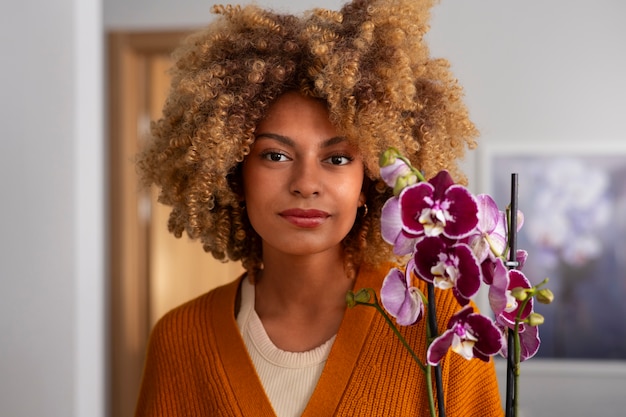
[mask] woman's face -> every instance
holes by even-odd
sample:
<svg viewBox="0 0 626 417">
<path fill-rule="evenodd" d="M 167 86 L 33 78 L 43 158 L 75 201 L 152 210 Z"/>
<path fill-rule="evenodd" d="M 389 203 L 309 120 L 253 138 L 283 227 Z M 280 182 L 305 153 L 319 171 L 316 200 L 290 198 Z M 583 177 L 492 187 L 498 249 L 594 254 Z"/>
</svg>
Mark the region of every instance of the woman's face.
<svg viewBox="0 0 626 417">
<path fill-rule="evenodd" d="M 340 243 L 353 226 L 358 208 L 366 200 L 361 190 L 365 173 L 362 160 L 357 150 L 339 135 L 330 122 L 328 112 L 322 102 L 291 92 L 284 95 L 270 107 L 266 118 L 256 127 L 256 139 L 249 154 L 243 164 L 243 187 L 247 213 L 253 228 L 262 237 L 264 254 L 270 251 L 292 255 L 305 255 L 340 250 Z"/>
</svg>

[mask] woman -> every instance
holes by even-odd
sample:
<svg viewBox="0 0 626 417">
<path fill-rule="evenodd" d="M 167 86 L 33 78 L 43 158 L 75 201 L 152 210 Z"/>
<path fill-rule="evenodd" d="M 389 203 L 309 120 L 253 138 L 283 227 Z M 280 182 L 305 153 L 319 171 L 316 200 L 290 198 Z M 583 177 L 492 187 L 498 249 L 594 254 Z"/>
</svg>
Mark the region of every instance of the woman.
<svg viewBox="0 0 626 417">
<path fill-rule="evenodd" d="M 317 10 L 300 17 L 281 15 L 255 7 L 215 7 L 223 17 L 189 38 L 177 51 L 171 91 L 160 120 L 152 126 L 153 138 L 137 163 L 146 183 L 160 186 L 160 202 L 173 206 L 168 227 L 179 238 L 185 230 L 218 259 L 240 260 L 247 272 L 243 276 L 168 313 L 155 327 L 151 336 L 136 416 L 359 416 L 428 415 L 425 376 L 378 314 L 364 307 L 346 310 L 346 291 L 366 287 L 379 288 L 394 258 L 380 235 L 380 210 L 391 192 L 379 178 L 378 155 L 390 145 L 399 149 L 430 176 L 444 167 L 460 177 L 455 162 L 477 134 L 461 101 L 461 92 L 444 61 L 430 59 L 423 41 L 431 1 L 370 1 L 349 2 L 340 12 Z M 483 416 L 502 415 L 493 365 L 452 354 L 441 361 L 448 416 Z M 424 323 L 401 329 L 421 357 L 426 357 Z M 438 316 L 443 326 L 459 307 L 450 292 L 438 293 Z"/>
</svg>

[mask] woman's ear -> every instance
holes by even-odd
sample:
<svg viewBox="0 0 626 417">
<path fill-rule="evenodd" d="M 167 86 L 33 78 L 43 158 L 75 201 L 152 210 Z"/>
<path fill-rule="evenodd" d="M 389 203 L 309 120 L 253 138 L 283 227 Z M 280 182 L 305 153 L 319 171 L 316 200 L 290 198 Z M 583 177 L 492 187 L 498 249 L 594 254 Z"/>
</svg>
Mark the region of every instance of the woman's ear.
<svg viewBox="0 0 626 417">
<path fill-rule="evenodd" d="M 367 174 L 368 173 L 365 173 L 359 197 L 359 207 L 361 207 L 366 204 L 367 199 L 367 195 L 372 185 L 372 181 Z"/>
</svg>

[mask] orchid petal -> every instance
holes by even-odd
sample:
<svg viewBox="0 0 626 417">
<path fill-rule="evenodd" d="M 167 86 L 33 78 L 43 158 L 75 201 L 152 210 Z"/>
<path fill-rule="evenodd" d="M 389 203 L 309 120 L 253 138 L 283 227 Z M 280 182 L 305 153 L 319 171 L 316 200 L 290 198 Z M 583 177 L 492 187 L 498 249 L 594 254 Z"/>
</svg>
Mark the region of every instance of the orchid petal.
<svg viewBox="0 0 626 417">
<path fill-rule="evenodd" d="M 394 245 L 398 235 L 402 232 L 402 220 L 400 216 L 400 210 L 398 198 L 392 197 L 386 201 L 381 210 L 381 232 L 383 240 L 389 244 Z"/>
<path fill-rule="evenodd" d="M 516 255 L 516 259 L 518 263 L 517 269 L 522 269 L 528 257 L 528 252 L 525 250 L 518 249 Z"/>
<path fill-rule="evenodd" d="M 419 235 L 424 233 L 424 226 L 419 220 L 424 210 L 430 210 L 430 203 L 434 189 L 431 184 L 422 182 L 405 188 L 399 195 L 399 203 L 404 230 L 411 234 Z"/>
<path fill-rule="evenodd" d="M 493 259 L 504 254 L 504 252 L 508 245 L 508 228 L 506 220 L 506 214 L 500 210 L 496 227 L 489 235 L 489 241 L 493 250 L 496 253 L 491 255 Z M 524 222 L 524 216 L 522 212 L 518 210 L 517 215 L 517 231 L 520 230 Z"/>
<path fill-rule="evenodd" d="M 487 259 L 481 263 L 481 269 L 483 277 L 483 282 L 488 285 L 492 285 L 494 278 L 494 271 L 496 263 L 500 258 L 496 258 L 492 261 L 491 259 Z"/>
<path fill-rule="evenodd" d="M 518 270 L 508 270 L 509 282 L 508 291 L 518 287 L 525 288 L 531 288 L 530 282 L 522 272 Z M 515 325 L 515 320 L 519 313 L 519 308 L 521 305 L 512 309 L 508 308 L 498 314 L 498 319 L 511 328 Z M 519 318 L 523 321 L 533 311 L 534 299 L 530 298 L 526 304 Z"/>
<path fill-rule="evenodd" d="M 491 255 L 492 260 L 499 256 L 503 256 L 508 243 L 507 238 L 505 212 L 499 212 L 497 224 L 495 228 L 488 236 L 489 242 L 493 252 Z"/>
<path fill-rule="evenodd" d="M 497 258 L 496 262 L 490 264 L 493 268 L 492 282 L 490 286 L 488 295 L 490 306 L 496 316 L 500 315 L 506 308 L 507 304 L 507 292 L 509 289 L 509 279 L 508 270 L 501 258 Z"/>
<path fill-rule="evenodd" d="M 435 280 L 432 271 L 433 266 L 437 264 L 439 260 L 439 254 L 445 251 L 446 245 L 441 239 L 434 237 L 427 237 L 417 242 L 415 249 L 415 254 L 414 258 L 415 262 L 415 271 L 418 276 L 425 281 L 431 283 Z"/>
<path fill-rule="evenodd" d="M 448 350 L 452 344 L 455 336 L 454 332 L 451 330 L 447 330 L 435 339 L 433 341 L 429 346 L 427 352 L 427 360 L 428 364 L 432 366 L 436 366 L 441 360 L 445 355 Z"/>
<path fill-rule="evenodd" d="M 478 206 L 475 198 L 466 188 L 459 185 L 455 185 L 450 187 L 446 190 L 444 202 L 449 202 L 449 207 L 447 207 L 447 216 L 451 219 L 444 225 L 444 235 L 453 239 L 460 239 L 469 236 L 474 230 L 478 223 Z"/>
<path fill-rule="evenodd" d="M 457 244 L 450 247 L 454 254 L 458 259 L 458 268 L 460 272 L 457 280 L 456 281 L 456 287 L 460 295 L 468 299 L 474 296 L 478 292 L 482 278 L 480 267 L 470 248 L 465 244 Z"/>
<path fill-rule="evenodd" d="M 541 342 L 538 333 L 538 327 L 532 326 L 525 326 L 524 330 L 519 332 L 520 342 L 520 363 L 531 358 L 538 352 Z M 508 357 L 508 347 L 507 338 L 503 336 L 503 346 L 500 351 L 500 355 L 505 358 Z M 501 327 L 505 331 L 513 331 L 505 327 Z"/>
<path fill-rule="evenodd" d="M 406 233 L 403 229 L 399 202 L 398 198 L 392 197 L 384 205 L 381 211 L 381 233 L 384 241 L 392 245 L 394 254 L 401 256 L 407 255 L 411 253 L 415 244 L 416 238 Z"/>
<path fill-rule="evenodd" d="M 497 205 L 491 196 L 487 194 L 478 194 L 476 198 L 478 205 L 478 229 L 482 232 L 488 234 L 494 231 L 498 223 L 499 215 L 500 211 Z"/>
<path fill-rule="evenodd" d="M 538 326 L 526 326 L 525 330 L 519 334 L 520 338 L 520 345 L 521 349 L 520 354 L 520 361 L 524 361 L 533 357 L 538 351 L 541 343 L 538 333 Z"/>
<path fill-rule="evenodd" d="M 409 286 L 408 279 L 409 274 L 404 273 L 396 268 L 392 268 L 385 278 L 381 290 L 381 301 L 385 309 L 390 315 L 394 317 L 399 325 L 411 325 L 418 321 L 421 317 L 424 309 L 422 299 L 419 291 L 416 287 Z"/>
<path fill-rule="evenodd" d="M 491 250 L 489 243 L 485 237 L 481 234 L 476 234 L 468 238 L 468 244 L 472 251 L 475 255 L 479 263 L 481 263 L 489 257 Z"/>
<path fill-rule="evenodd" d="M 454 185 L 454 181 L 447 170 L 443 170 L 438 172 L 435 176 L 428 181 L 433 187 L 436 191 L 435 197 L 439 199 L 443 197 L 443 193 L 449 188 Z"/>
<path fill-rule="evenodd" d="M 480 357 L 475 353 L 479 352 L 486 357 L 495 355 L 499 352 L 503 344 L 503 336 L 500 330 L 491 319 L 483 315 L 474 313 L 468 317 L 467 322 L 477 340 L 474 346 L 475 357 Z M 480 358 L 484 360 L 486 358 Z"/>
</svg>

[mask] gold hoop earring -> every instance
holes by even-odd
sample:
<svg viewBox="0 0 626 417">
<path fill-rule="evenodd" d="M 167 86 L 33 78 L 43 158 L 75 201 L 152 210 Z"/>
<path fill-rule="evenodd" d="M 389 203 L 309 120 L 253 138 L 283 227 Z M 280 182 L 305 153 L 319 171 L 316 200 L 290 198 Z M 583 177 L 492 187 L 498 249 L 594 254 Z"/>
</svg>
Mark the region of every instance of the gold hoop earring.
<svg viewBox="0 0 626 417">
<path fill-rule="evenodd" d="M 366 217 L 368 213 L 368 207 L 366 203 L 364 203 L 362 207 L 363 207 L 363 217 Z"/>
</svg>

